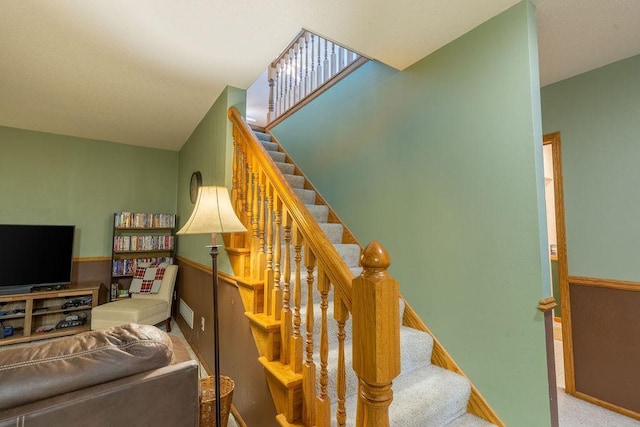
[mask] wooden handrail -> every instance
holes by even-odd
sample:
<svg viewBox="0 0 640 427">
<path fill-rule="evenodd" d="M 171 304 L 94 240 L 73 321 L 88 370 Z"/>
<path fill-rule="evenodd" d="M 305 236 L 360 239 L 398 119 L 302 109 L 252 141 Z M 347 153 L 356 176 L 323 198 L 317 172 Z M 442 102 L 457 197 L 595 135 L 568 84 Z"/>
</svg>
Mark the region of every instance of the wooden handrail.
<svg viewBox="0 0 640 427">
<path fill-rule="evenodd" d="M 234 124 L 234 128 L 245 140 L 252 140 L 256 143 L 251 145 L 249 149 L 254 150 L 255 159 L 259 164 L 282 200 L 283 205 L 291 215 L 308 245 L 317 258 L 318 262 L 326 266 L 326 274 L 339 293 L 349 312 L 352 306 L 351 283 L 353 277 L 352 273 L 343 261 L 336 253 L 334 247 L 322 231 L 304 204 L 289 185 L 284 176 L 257 138 L 246 124 L 237 108 L 231 107 L 228 112 L 228 118 Z"/>
</svg>

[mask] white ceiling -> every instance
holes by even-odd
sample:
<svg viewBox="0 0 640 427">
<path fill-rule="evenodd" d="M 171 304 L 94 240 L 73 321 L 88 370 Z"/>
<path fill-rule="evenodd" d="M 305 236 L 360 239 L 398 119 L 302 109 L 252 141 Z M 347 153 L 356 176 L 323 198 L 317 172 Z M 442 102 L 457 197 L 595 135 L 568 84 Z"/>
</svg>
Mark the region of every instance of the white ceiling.
<svg viewBox="0 0 640 427">
<path fill-rule="evenodd" d="M 344 44 L 357 51 L 399 69 L 403 69 L 518 2 L 514 0 L 252 0 L 223 1 L 219 0 L 24 0 L 0 2 L 0 125 L 172 150 L 180 148 L 226 85 L 247 88 L 303 27 Z M 640 0 L 533 0 L 538 8 L 538 23 L 541 84 L 545 85 L 636 54 L 640 53 Z"/>
</svg>

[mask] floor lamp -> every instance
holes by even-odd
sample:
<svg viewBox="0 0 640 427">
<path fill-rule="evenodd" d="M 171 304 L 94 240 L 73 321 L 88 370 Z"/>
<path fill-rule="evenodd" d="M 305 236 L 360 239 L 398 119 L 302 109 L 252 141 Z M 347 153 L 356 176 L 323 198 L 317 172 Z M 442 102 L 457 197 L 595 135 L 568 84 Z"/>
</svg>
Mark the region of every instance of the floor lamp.
<svg viewBox="0 0 640 427">
<path fill-rule="evenodd" d="M 212 234 L 212 244 L 210 248 L 210 254 L 212 259 L 213 291 L 214 335 L 214 351 L 215 407 L 216 427 L 221 427 L 221 405 L 219 357 L 218 296 L 217 256 L 218 252 L 216 241 L 217 233 L 247 232 L 246 229 L 234 212 L 226 187 L 208 186 L 203 186 L 198 189 L 197 198 L 193 212 L 185 224 L 177 233 L 178 235 L 187 234 Z"/>
</svg>

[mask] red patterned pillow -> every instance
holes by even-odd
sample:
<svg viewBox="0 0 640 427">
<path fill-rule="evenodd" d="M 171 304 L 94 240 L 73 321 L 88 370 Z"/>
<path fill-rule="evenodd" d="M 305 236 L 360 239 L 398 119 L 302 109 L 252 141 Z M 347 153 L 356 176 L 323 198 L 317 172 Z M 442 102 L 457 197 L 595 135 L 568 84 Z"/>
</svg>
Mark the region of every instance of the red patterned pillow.
<svg viewBox="0 0 640 427">
<path fill-rule="evenodd" d="M 132 280 L 130 288 L 130 293 L 149 294 L 154 294 L 159 292 L 162 281 L 162 279 L 168 263 L 140 263 L 137 267 Z"/>
</svg>

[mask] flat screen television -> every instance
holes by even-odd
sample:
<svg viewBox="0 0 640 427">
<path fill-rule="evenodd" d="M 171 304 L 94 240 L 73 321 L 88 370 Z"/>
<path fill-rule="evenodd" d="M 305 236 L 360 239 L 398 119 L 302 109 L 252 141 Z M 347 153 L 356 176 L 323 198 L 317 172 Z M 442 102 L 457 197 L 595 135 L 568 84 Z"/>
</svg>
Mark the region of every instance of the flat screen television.
<svg viewBox="0 0 640 427">
<path fill-rule="evenodd" d="M 30 292 L 34 287 L 61 286 L 71 283 L 73 255 L 73 246 L 75 226 L 65 225 L 14 225 L 0 224 L 0 295 Z"/>
</svg>

